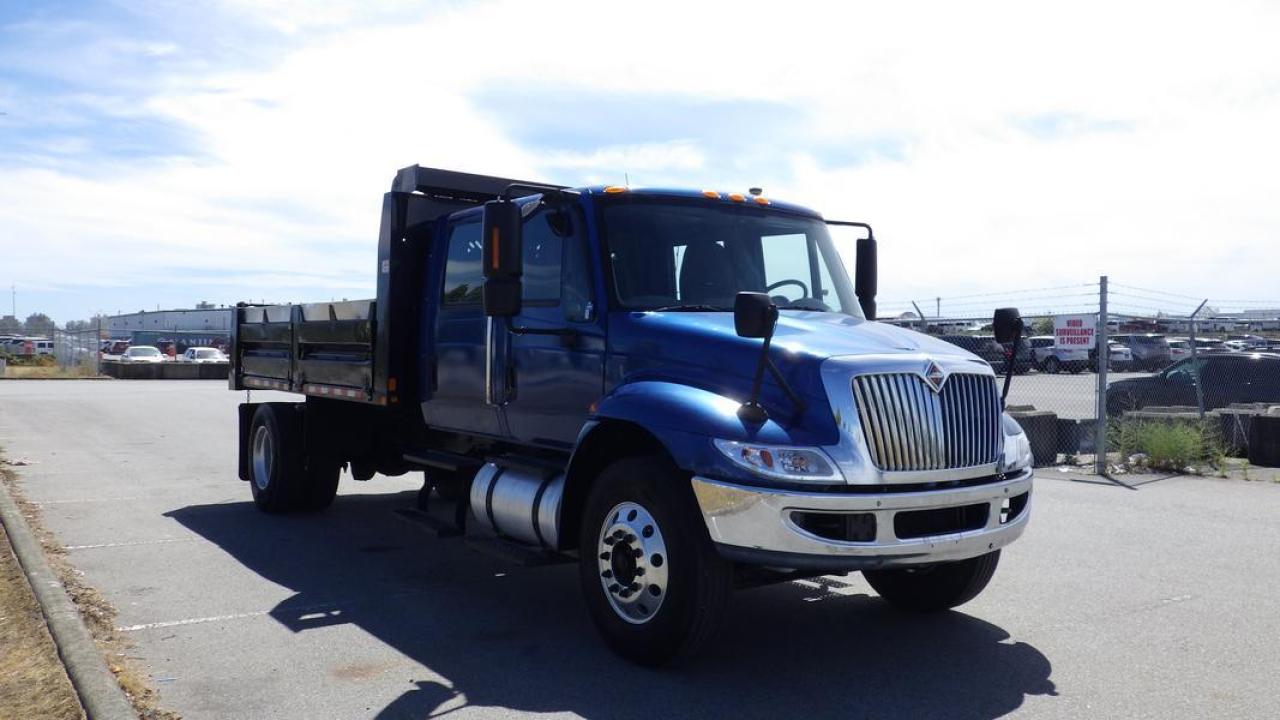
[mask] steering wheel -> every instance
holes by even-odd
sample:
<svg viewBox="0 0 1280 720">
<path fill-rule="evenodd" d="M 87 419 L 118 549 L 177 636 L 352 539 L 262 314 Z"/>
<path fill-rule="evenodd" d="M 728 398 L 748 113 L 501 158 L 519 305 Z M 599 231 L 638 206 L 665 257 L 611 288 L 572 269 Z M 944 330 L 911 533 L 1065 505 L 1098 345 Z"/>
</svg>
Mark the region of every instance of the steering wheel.
<svg viewBox="0 0 1280 720">
<path fill-rule="evenodd" d="M 809 289 L 805 283 L 796 279 L 784 279 L 769 285 L 766 288 L 766 293 L 770 293 L 777 288 L 788 285 L 795 285 L 801 287 L 803 294 L 801 298 L 810 297 Z"/>
</svg>

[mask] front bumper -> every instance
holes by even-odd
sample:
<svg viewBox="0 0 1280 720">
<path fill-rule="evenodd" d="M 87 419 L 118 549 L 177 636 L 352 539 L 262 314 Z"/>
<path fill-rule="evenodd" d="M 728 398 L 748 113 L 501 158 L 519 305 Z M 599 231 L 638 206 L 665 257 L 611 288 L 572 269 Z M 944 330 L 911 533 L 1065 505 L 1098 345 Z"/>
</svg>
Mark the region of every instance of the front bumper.
<svg viewBox="0 0 1280 720">
<path fill-rule="evenodd" d="M 1030 513 L 1033 473 L 1029 467 L 1011 478 L 976 486 L 893 493 L 857 494 L 807 492 L 744 486 L 697 476 L 691 482 L 711 537 L 721 554 L 731 560 L 757 565 L 810 570 L 854 570 L 960 560 L 985 554 L 1011 543 L 1024 532 Z M 974 529 L 917 537 L 899 538 L 894 517 L 903 512 L 969 507 L 988 504 L 985 523 Z M 874 539 L 866 542 L 833 539 L 815 534 L 797 525 L 798 513 L 836 513 L 873 515 L 875 519 Z M 1002 522 L 1002 510 L 1008 501 L 1026 495 L 1019 513 Z"/>
</svg>

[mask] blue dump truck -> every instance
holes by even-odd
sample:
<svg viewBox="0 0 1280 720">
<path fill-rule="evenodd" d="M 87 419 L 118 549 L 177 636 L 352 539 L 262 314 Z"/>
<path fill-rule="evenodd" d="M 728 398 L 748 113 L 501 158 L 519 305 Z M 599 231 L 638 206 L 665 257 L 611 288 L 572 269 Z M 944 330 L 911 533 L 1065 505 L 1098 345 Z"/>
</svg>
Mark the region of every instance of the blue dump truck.
<svg viewBox="0 0 1280 720">
<path fill-rule="evenodd" d="M 301 403 L 245 402 L 239 406 L 239 474 L 266 513 L 316 511 L 331 505 L 344 467 L 355 480 L 422 471 L 424 518 L 475 545 L 519 549 L 519 557 L 577 563 L 591 619 L 610 648 L 633 661 L 652 666 L 692 654 L 712 637 L 734 588 L 858 570 L 888 603 L 908 611 L 940 611 L 971 600 L 989 583 L 1003 547 L 1021 536 L 1029 518 L 1032 477 L 1030 446 L 1019 426 L 1004 411 L 1000 385 L 989 363 L 960 348 L 916 332 L 875 322 L 876 241 L 868 224 L 827 221 L 815 211 L 750 193 L 606 187 L 571 188 L 413 166 L 400 171 L 383 199 L 375 300 L 238 307 L 233 325 L 230 387 L 301 393 Z M 997 310 L 993 328 L 1002 342 L 1022 336 L 1016 309 Z M 848 226 L 850 251 L 840 252 L 830 225 Z M 853 283 L 841 259 L 856 257 Z"/>
</svg>

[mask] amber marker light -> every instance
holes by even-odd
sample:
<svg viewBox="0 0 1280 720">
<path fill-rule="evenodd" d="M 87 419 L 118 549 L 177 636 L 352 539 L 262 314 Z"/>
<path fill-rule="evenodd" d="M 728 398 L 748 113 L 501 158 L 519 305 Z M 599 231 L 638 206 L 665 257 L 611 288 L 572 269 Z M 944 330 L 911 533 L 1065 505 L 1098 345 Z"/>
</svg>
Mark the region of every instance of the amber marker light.
<svg viewBox="0 0 1280 720">
<path fill-rule="evenodd" d="M 742 193 L 730 193 L 727 197 L 732 201 L 736 202 L 740 202 L 744 201 L 745 197 Z"/>
<path fill-rule="evenodd" d="M 615 194 L 627 192 L 627 188 L 623 186 L 608 186 L 603 189 L 603 193 L 610 194 Z"/>
<path fill-rule="evenodd" d="M 703 190 L 702 195 L 707 198 L 714 199 L 720 199 L 720 195 L 717 191 L 711 190 Z"/>
</svg>

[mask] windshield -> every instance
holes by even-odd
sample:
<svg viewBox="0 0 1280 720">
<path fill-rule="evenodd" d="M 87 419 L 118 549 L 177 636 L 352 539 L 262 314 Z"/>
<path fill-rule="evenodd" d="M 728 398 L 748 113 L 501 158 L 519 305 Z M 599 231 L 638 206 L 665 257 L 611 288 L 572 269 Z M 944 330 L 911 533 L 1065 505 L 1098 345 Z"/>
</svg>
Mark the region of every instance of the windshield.
<svg viewBox="0 0 1280 720">
<path fill-rule="evenodd" d="M 1135 345 L 1149 346 L 1153 347 L 1160 346 L 1167 346 L 1167 340 L 1162 336 L 1133 336 L 1131 341 Z"/>
<path fill-rule="evenodd" d="M 213 359 L 220 356 L 220 352 L 216 350 L 197 350 L 194 355 L 199 359 Z"/>
<path fill-rule="evenodd" d="M 603 233 L 610 260 L 614 296 L 618 307 L 633 310 L 731 311 L 738 291 L 768 292 L 781 309 L 835 312 L 862 318 L 852 287 L 823 221 L 789 215 L 755 207 L 698 201 L 660 200 L 631 197 L 610 202 L 603 209 Z"/>
<path fill-rule="evenodd" d="M 155 356 L 160 354 L 159 350 L 153 347 L 135 347 L 128 350 L 128 354 L 135 356 Z"/>
</svg>

